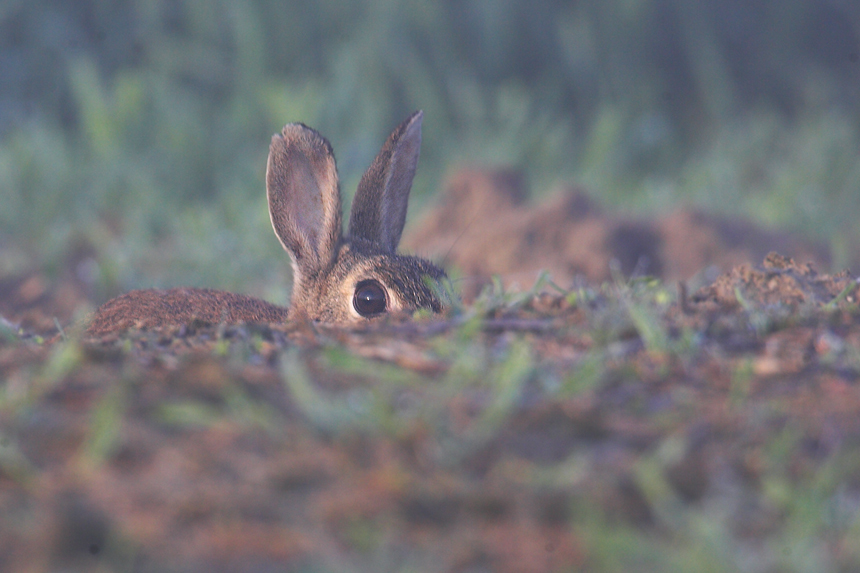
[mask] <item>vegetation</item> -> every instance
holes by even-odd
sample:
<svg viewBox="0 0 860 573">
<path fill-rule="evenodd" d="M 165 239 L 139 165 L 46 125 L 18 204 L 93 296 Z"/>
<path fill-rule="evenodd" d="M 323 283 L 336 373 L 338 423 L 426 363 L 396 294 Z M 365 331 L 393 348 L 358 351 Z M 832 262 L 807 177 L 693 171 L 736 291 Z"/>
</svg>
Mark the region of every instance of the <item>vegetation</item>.
<svg viewBox="0 0 860 573">
<path fill-rule="evenodd" d="M 525 170 L 537 195 L 564 181 L 584 182 L 599 198 L 629 210 L 654 211 L 681 200 L 749 214 L 767 223 L 797 227 L 830 241 L 843 253 L 857 233 L 854 214 L 860 209 L 858 119 L 860 12 L 853 4 L 803 1 L 726 3 L 712 0 L 691 5 L 683 0 L 582 2 L 450 0 L 444 3 L 319 1 L 311 4 L 270 0 L 236 3 L 202 0 L 105 2 L 9 1 L 0 6 L 0 230 L 2 238 L 51 265 L 68 253 L 70 244 L 87 243 L 96 249 L 92 278 L 104 294 L 143 285 L 189 284 L 239 288 L 284 300 L 287 265 L 270 265 L 282 255 L 267 226 L 262 179 L 268 137 L 287 121 L 302 121 L 318 128 L 333 141 L 347 196 L 391 127 L 414 108 L 426 110 L 425 143 L 413 200 L 416 209 L 431 200 L 447 171 L 464 162 L 509 164 Z"/>
<path fill-rule="evenodd" d="M 352 330 L 293 325 L 218 325 L 197 323 L 94 340 L 73 329 L 51 344 L 31 338 L 0 342 L 0 558 L 13 570 L 186 571 L 441 571 L 842 572 L 860 568 L 860 455 L 860 374 L 858 281 L 844 276 L 829 278 L 775 255 L 760 270 L 738 269 L 698 298 L 680 302 L 657 281 L 641 279 L 589 288 L 517 293 L 489 287 L 473 305 L 450 308 L 444 316 L 384 321 Z"/>
<path fill-rule="evenodd" d="M 0 336 L 0 562 L 16 570 L 183 571 L 187 570 L 298 571 L 852 571 L 860 568 L 860 314 L 858 281 L 846 275 L 823 276 L 779 256 L 769 256 L 762 268 L 737 268 L 694 295 L 646 276 L 562 290 L 545 274 L 528 292 L 507 292 L 498 280 L 467 306 L 454 299 L 444 315 L 394 319 L 351 330 L 297 325 L 189 325 L 95 340 L 55 316 L 55 308 L 82 307 L 132 287 L 183 284 L 237 289 L 284 302 L 289 284 L 286 257 L 271 234 L 262 189 L 268 137 L 289 120 L 314 125 L 333 142 L 347 199 L 390 128 L 417 107 L 425 110 L 425 136 L 411 214 L 430 203 L 448 171 L 471 161 L 522 168 L 537 197 L 563 181 L 583 182 L 599 200 L 631 212 L 655 212 L 684 201 L 801 230 L 831 243 L 837 264 L 860 237 L 860 3 L 825 1 L 545 0 L 349 1 L 85 0 L 0 1 L 0 236 Z"/>
</svg>

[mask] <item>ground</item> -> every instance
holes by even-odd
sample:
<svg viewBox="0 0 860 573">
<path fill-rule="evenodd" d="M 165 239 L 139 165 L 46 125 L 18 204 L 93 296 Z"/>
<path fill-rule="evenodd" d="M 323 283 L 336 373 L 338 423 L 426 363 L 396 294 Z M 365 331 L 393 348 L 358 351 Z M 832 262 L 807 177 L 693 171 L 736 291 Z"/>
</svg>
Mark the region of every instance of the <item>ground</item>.
<svg viewBox="0 0 860 573">
<path fill-rule="evenodd" d="M 566 286 L 540 279 L 531 290 L 516 293 L 499 283 L 439 316 L 399 317 L 358 329 L 329 329 L 300 324 L 227 326 L 197 323 L 171 329 L 97 338 L 86 337 L 72 315 L 90 296 L 76 271 L 76 257 L 51 280 L 36 270 L 0 278 L 0 494 L 0 569 L 11 571 L 764 571 L 852 571 L 860 569 L 860 328 L 857 283 L 848 273 L 820 274 L 808 262 L 771 253 L 754 264 L 739 264 L 696 288 L 669 278 L 612 278 Z"/>
</svg>

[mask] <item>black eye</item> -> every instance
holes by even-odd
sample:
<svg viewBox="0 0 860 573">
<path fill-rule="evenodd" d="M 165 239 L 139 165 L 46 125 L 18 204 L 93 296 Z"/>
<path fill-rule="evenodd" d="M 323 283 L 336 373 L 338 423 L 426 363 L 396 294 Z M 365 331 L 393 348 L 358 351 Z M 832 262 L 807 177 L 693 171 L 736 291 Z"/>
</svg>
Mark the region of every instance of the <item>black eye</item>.
<svg viewBox="0 0 860 573">
<path fill-rule="evenodd" d="M 384 289 L 378 281 L 370 279 L 359 282 L 356 287 L 353 300 L 353 305 L 358 314 L 364 317 L 368 317 L 385 312 L 386 308 L 386 297 Z"/>
</svg>

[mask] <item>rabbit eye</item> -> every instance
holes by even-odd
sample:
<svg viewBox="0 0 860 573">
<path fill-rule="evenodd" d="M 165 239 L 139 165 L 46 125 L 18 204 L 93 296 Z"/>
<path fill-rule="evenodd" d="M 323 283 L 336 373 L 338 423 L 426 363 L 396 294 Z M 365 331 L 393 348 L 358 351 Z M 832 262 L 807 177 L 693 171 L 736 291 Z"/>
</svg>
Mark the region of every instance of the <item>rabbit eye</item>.
<svg viewBox="0 0 860 573">
<path fill-rule="evenodd" d="M 385 290 L 379 282 L 372 279 L 359 282 L 356 287 L 353 300 L 353 305 L 358 314 L 364 317 L 368 317 L 385 312 L 387 304 Z"/>
</svg>

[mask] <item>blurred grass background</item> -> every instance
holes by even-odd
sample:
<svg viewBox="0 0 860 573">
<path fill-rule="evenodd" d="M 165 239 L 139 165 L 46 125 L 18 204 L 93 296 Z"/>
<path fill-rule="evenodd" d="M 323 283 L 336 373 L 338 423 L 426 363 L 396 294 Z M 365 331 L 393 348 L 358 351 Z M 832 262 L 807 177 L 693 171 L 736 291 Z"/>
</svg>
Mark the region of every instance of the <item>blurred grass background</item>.
<svg viewBox="0 0 860 573">
<path fill-rule="evenodd" d="M 634 213 L 659 212 L 682 201 L 794 229 L 831 243 L 838 267 L 860 238 L 860 4 L 841 0 L 601 0 L 448 0 L 441 2 L 253 0 L 241 3 L 213 0 L 1 0 L 0 5 L 0 241 L 7 266 L 36 263 L 56 273 L 78 244 L 96 248 L 80 270 L 100 298 L 141 286 L 191 285 L 238 289 L 284 303 L 289 287 L 289 261 L 272 234 L 266 210 L 263 179 L 269 137 L 286 123 L 299 120 L 320 130 L 334 145 L 347 203 L 358 179 L 392 128 L 413 109 L 425 110 L 424 141 L 410 217 L 431 202 L 447 171 L 466 163 L 503 164 L 523 168 L 536 196 L 565 181 L 583 183 L 602 201 Z"/>
</svg>

